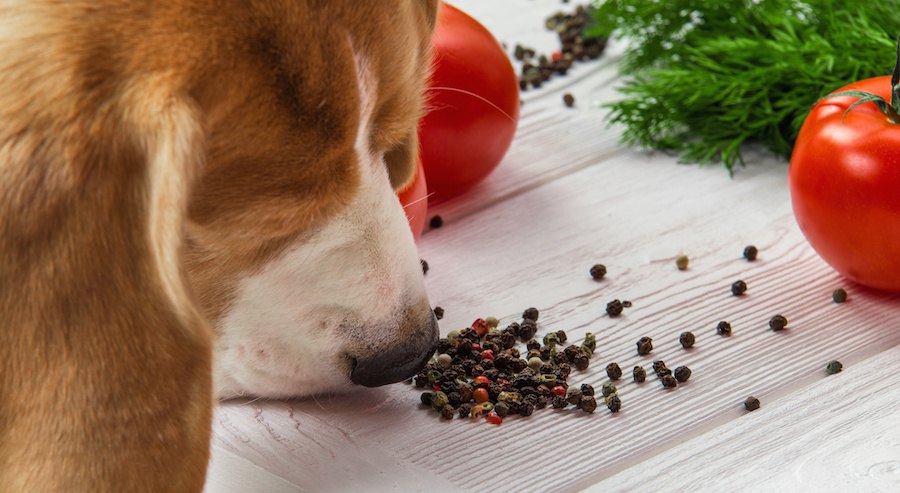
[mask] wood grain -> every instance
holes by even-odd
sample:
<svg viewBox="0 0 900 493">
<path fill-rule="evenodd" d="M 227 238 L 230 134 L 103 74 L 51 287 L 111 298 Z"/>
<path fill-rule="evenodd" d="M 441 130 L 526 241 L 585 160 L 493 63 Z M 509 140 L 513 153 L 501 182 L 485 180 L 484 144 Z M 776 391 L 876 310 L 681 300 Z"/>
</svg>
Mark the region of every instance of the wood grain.
<svg viewBox="0 0 900 493">
<path fill-rule="evenodd" d="M 668 392 L 652 376 L 641 386 L 624 379 L 619 385 L 624 409 L 614 416 L 603 407 L 593 415 L 571 410 L 543 410 L 528 418 L 511 418 L 498 427 L 459 419 L 447 422 L 418 406 L 418 391 L 403 385 L 295 402 L 225 402 L 216 413 L 215 446 L 301 489 L 311 491 L 477 491 L 569 491 L 585 487 L 642 462 L 656 464 L 660 453 L 696 436 L 715 438 L 724 422 L 753 419 L 776 426 L 782 416 L 791 419 L 792 407 L 774 408 L 788 391 L 840 381 L 819 378 L 828 360 L 858 361 L 900 345 L 900 297 L 868 291 L 841 279 L 808 247 L 792 218 L 786 178 L 787 163 L 759 155 L 731 178 L 723 168 L 678 165 L 674 157 L 637 151 L 618 145 L 619 129 L 607 129 L 603 110 L 592 103 L 615 99 L 615 59 L 582 66 L 539 91 L 526 93 L 519 133 L 503 165 L 482 184 L 464 196 L 429 210 L 444 217 L 445 227 L 424 234 L 419 252 L 432 266 L 425 280 L 433 303 L 446 309 L 441 332 L 469 325 L 476 317 L 499 316 L 504 323 L 518 320 L 526 306 L 541 309 L 540 331 L 564 329 L 577 344 L 588 331 L 598 336 L 598 350 L 588 371 L 573 374 L 569 382 L 603 384 L 606 363 L 617 361 L 629 375 L 632 366 L 663 358 L 670 366 L 687 365 L 695 372 L 692 381 Z M 456 1 L 509 42 L 550 43 L 543 33 L 543 17 L 559 7 L 557 0 Z M 752 393 L 764 400 L 764 412 L 743 419 L 740 404 Z M 633 307 L 614 320 L 605 315 L 604 306 L 614 298 L 633 301 Z M 789 318 L 789 328 L 779 334 L 768 330 L 767 321 L 778 312 Z M 635 341 L 647 334 L 657 347 L 650 356 L 636 356 Z M 677 335 L 689 329 L 697 335 L 696 349 L 680 349 Z M 597 261 L 608 265 L 608 278 L 595 283 L 587 271 Z M 759 261 L 749 263 L 740 257 L 745 245 L 753 243 L 760 249 Z M 841 285 L 851 294 L 847 304 L 834 305 L 830 292 Z M 744 297 L 732 297 L 729 285 L 740 278 L 750 286 Z M 731 321 L 735 335 L 727 338 L 714 334 L 719 320 Z M 565 109 L 560 95 L 568 90 L 577 96 L 577 109 Z M 673 259 L 683 253 L 692 259 L 688 271 L 677 271 Z M 771 458 L 747 456 L 749 471 L 765 466 Z M 658 489 L 672 490 L 659 478 Z M 836 423 L 844 411 L 834 408 Z"/>
</svg>

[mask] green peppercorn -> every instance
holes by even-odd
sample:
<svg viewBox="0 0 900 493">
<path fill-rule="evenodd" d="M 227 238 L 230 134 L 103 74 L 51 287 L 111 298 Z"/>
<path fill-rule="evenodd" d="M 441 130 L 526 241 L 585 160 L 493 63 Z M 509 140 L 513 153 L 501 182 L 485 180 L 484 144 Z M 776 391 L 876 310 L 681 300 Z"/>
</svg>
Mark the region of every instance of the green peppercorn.
<svg viewBox="0 0 900 493">
<path fill-rule="evenodd" d="M 495 317 L 491 316 L 484 318 L 486 325 L 490 328 L 497 328 L 499 324 L 499 320 Z"/>
<path fill-rule="evenodd" d="M 652 338 L 645 336 L 639 339 L 636 344 L 637 346 L 637 351 L 638 355 L 643 356 L 651 353 L 653 349 Z"/>
<path fill-rule="evenodd" d="M 833 302 L 838 304 L 843 303 L 847 300 L 847 291 L 842 288 L 838 288 L 832 293 Z"/>
<path fill-rule="evenodd" d="M 635 366 L 633 370 L 633 376 L 634 382 L 639 383 L 643 383 L 646 379 L 646 372 L 642 366 Z"/>
<path fill-rule="evenodd" d="M 695 343 L 695 335 L 691 332 L 684 332 L 679 336 L 679 341 L 683 348 L 688 349 L 693 347 Z"/>
<path fill-rule="evenodd" d="M 589 332 L 585 334 L 585 339 L 582 345 L 590 348 L 592 354 L 596 349 L 596 338 L 593 333 Z"/>
<path fill-rule="evenodd" d="M 596 264 L 590 268 L 590 273 L 591 277 L 595 280 L 599 280 L 603 279 L 607 272 L 606 267 L 602 264 Z"/>
<path fill-rule="evenodd" d="M 538 372 L 543 364 L 543 360 L 540 359 L 540 357 L 533 357 L 533 356 L 529 358 L 527 363 L 529 367 Z"/>
<path fill-rule="evenodd" d="M 828 375 L 832 375 L 838 373 L 842 371 L 843 367 L 842 363 L 836 360 L 829 362 L 826 366 L 826 371 Z"/>
<path fill-rule="evenodd" d="M 489 401 L 478 404 L 481 406 L 485 413 L 488 413 L 494 410 L 495 406 L 495 404 Z"/>
<path fill-rule="evenodd" d="M 618 317 L 623 311 L 623 305 L 621 301 L 617 299 L 615 299 L 607 304 L 606 309 L 607 314 L 611 317 Z"/>
<path fill-rule="evenodd" d="M 505 402 L 499 402 L 494 406 L 493 411 L 501 417 L 506 417 L 510 413 L 510 409 L 509 405 Z"/>
<path fill-rule="evenodd" d="M 441 379 L 443 375 L 441 371 L 435 370 L 429 370 L 427 374 L 428 381 L 431 385 L 437 382 Z"/>
<path fill-rule="evenodd" d="M 676 265 L 677 269 L 682 271 L 687 270 L 689 263 L 689 258 L 685 255 L 681 255 L 676 258 Z"/>
<path fill-rule="evenodd" d="M 747 284 L 743 280 L 739 280 L 734 282 L 731 286 L 731 291 L 734 296 L 741 296 L 747 291 Z"/>
<path fill-rule="evenodd" d="M 606 372 L 608 376 L 612 380 L 618 380 L 622 375 L 622 371 L 617 363 L 610 363 L 606 368 Z"/>
<path fill-rule="evenodd" d="M 583 395 L 584 396 L 594 396 L 595 391 L 593 387 L 589 384 L 584 383 L 586 384 L 582 384 L 580 388 Z"/>
<path fill-rule="evenodd" d="M 449 420 L 453 419 L 455 412 L 454 408 L 450 405 L 449 404 L 444 406 L 440 409 L 441 418 Z"/>
<path fill-rule="evenodd" d="M 471 409 L 470 413 L 473 420 L 476 419 L 480 418 L 486 414 L 486 412 L 482 404 L 478 404 Z"/>
<path fill-rule="evenodd" d="M 578 407 L 585 412 L 592 413 L 596 410 L 597 406 L 597 402 L 594 396 L 584 396 L 579 403 Z"/>
<path fill-rule="evenodd" d="M 461 335 L 461 331 L 458 329 L 454 329 L 449 332 L 447 336 L 448 341 L 452 344 L 456 344 L 459 340 Z"/>
<path fill-rule="evenodd" d="M 750 396 L 745 400 L 744 404 L 745 408 L 749 411 L 754 411 L 760 407 L 760 401 L 756 397 Z"/>
<path fill-rule="evenodd" d="M 621 401 L 617 394 L 613 394 L 607 402 L 607 406 L 609 410 L 613 413 L 618 413 L 621 408 Z"/>
<path fill-rule="evenodd" d="M 543 344 L 551 347 L 552 348 L 560 343 L 558 336 L 555 332 L 547 333 L 543 338 Z"/>
<path fill-rule="evenodd" d="M 539 380 L 541 383 L 551 387 L 556 385 L 557 381 L 556 375 L 551 373 L 545 373 L 540 375 Z"/>
<path fill-rule="evenodd" d="M 613 394 L 617 393 L 617 389 L 616 385 L 611 382 L 607 382 L 602 385 L 601 391 L 603 396 L 606 397 Z"/>
<path fill-rule="evenodd" d="M 732 336 L 732 328 L 730 323 L 726 321 L 720 321 L 717 325 L 716 329 L 718 334 L 722 336 Z"/>
<path fill-rule="evenodd" d="M 692 372 L 688 367 L 684 366 L 678 366 L 674 372 L 674 376 L 677 381 L 682 383 L 687 381 L 690 377 Z"/>
<path fill-rule="evenodd" d="M 781 315 L 775 315 L 770 319 L 769 323 L 769 327 L 774 331 L 779 331 L 785 329 L 788 323 L 786 318 Z"/>
<path fill-rule="evenodd" d="M 437 362 L 442 368 L 446 369 L 450 368 L 452 362 L 452 358 L 449 354 L 443 353 L 437 356 Z"/>
<path fill-rule="evenodd" d="M 449 398 L 443 391 L 437 391 L 432 394 L 431 399 L 431 404 L 434 409 L 440 411 L 444 406 L 449 405 Z"/>
<path fill-rule="evenodd" d="M 572 386 L 567 389 L 566 394 L 566 398 L 569 403 L 578 406 L 583 397 L 583 395 L 580 388 Z"/>
<path fill-rule="evenodd" d="M 664 387 L 669 388 L 673 388 L 677 386 L 677 381 L 675 377 L 671 374 L 666 374 L 662 376 L 661 381 Z"/>
<path fill-rule="evenodd" d="M 529 307 L 523 312 L 522 319 L 529 319 L 535 321 L 533 322 L 538 322 L 539 313 L 538 309 L 534 307 Z"/>
<path fill-rule="evenodd" d="M 757 257 L 758 251 L 757 247 L 753 246 L 754 245 L 749 245 L 744 248 L 743 252 L 743 256 L 746 260 L 751 261 L 755 261 Z"/>
</svg>

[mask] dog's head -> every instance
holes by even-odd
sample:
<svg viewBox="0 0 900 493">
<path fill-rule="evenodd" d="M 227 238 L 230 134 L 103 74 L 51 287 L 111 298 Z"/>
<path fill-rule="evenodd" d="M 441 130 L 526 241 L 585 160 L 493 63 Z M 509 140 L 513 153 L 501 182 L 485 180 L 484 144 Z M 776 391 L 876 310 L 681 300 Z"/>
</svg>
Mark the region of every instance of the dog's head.
<svg viewBox="0 0 900 493">
<path fill-rule="evenodd" d="M 226 15 L 247 16 L 245 29 L 220 40 L 227 55 L 211 61 L 193 95 L 208 116 L 206 166 L 190 201 L 186 249 L 191 284 L 206 314 L 216 328 L 214 383 L 219 397 L 247 396 L 284 397 L 336 391 L 353 383 L 372 387 L 408 378 L 422 366 L 436 343 L 437 327 L 424 288 L 421 266 L 407 221 L 394 192 L 413 178 L 417 156 L 416 124 L 421 114 L 423 84 L 429 70 L 430 35 L 434 25 L 436 1 L 397 1 L 388 8 L 384 3 L 328 2 L 316 9 L 234 11 Z"/>
</svg>

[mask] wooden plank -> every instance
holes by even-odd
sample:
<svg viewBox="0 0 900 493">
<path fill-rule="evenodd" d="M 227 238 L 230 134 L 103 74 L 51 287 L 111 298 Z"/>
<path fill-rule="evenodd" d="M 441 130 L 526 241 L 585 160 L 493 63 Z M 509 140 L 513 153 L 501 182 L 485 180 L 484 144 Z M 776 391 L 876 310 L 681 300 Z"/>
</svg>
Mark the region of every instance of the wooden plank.
<svg viewBox="0 0 900 493">
<path fill-rule="evenodd" d="M 848 364 L 842 373 L 828 377 L 819 371 L 812 383 L 802 390 L 778 396 L 761 396 L 762 408 L 749 414 L 736 409 L 722 416 L 723 425 L 669 450 L 660 451 L 656 456 L 586 489 L 590 492 L 631 491 L 738 491 L 897 492 L 900 488 L 900 410 L 897 405 L 900 395 L 896 382 L 896 367 L 900 357 L 900 348 L 893 348 L 864 361 L 843 360 Z"/>
</svg>

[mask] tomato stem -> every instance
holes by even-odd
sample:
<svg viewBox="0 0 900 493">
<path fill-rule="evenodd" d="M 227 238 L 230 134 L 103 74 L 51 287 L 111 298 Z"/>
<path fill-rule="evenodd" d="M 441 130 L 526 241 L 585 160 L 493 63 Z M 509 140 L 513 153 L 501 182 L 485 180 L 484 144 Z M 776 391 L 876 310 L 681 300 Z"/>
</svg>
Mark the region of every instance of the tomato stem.
<svg viewBox="0 0 900 493">
<path fill-rule="evenodd" d="M 891 82 L 891 101 L 889 102 L 880 96 L 866 91 L 852 90 L 843 91 L 831 94 L 819 99 L 816 104 L 825 99 L 844 96 L 851 96 L 860 98 L 846 109 L 843 115 L 842 119 L 857 106 L 869 102 L 873 103 L 880 111 L 886 115 L 889 121 L 895 124 L 900 124 L 900 36 L 898 36 L 897 45 L 897 60 L 892 73 Z"/>
</svg>

